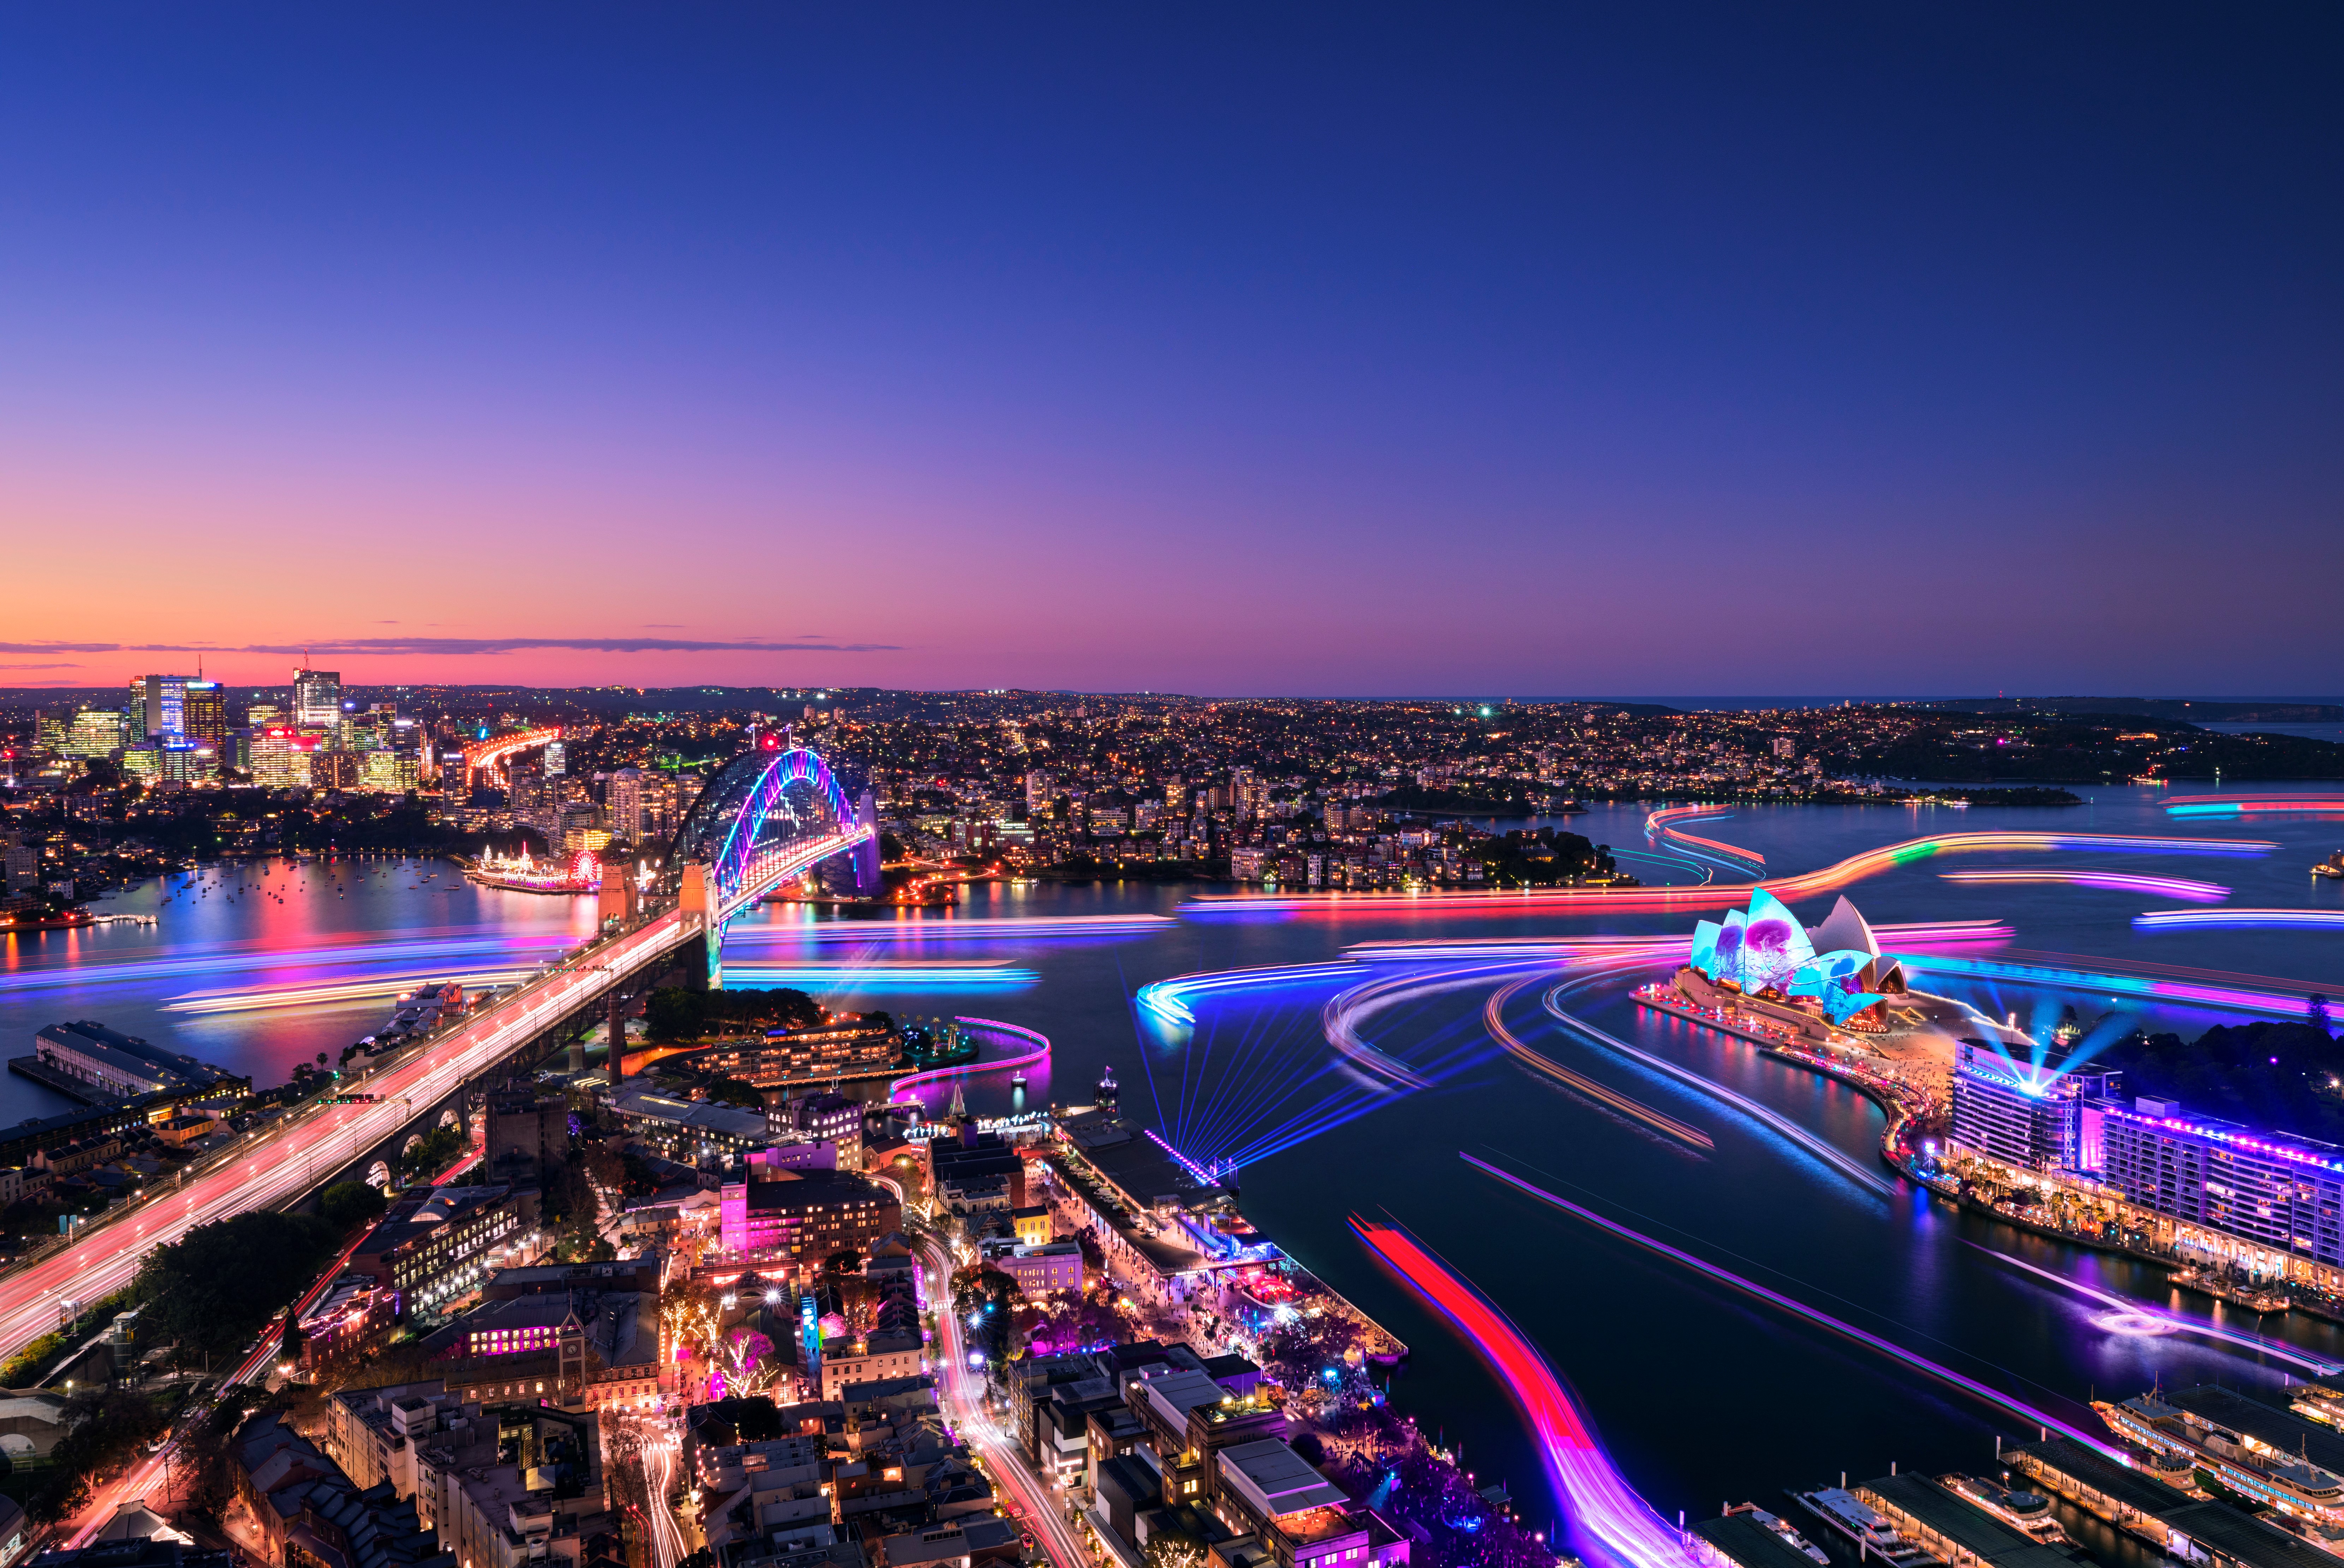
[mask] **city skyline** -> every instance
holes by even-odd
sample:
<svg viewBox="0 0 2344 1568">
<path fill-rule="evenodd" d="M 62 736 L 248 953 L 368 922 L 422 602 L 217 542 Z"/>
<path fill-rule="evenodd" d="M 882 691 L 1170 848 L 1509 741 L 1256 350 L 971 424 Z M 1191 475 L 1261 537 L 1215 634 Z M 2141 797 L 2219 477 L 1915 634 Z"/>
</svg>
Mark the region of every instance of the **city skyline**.
<svg viewBox="0 0 2344 1568">
<path fill-rule="evenodd" d="M 0 114 L 25 158 L 0 185 L 19 241 L 0 262 L 0 445 L 12 586 L 0 685 L 113 685 L 161 664 L 269 681 L 299 648 L 392 682 L 1171 690 L 1214 695 L 1723 691 L 2300 693 L 2344 651 L 2331 617 L 2268 613 L 2274 583 L 2334 568 L 2338 335 L 2333 22 L 2319 11 L 1894 14 L 1828 6 L 1777 17 L 1657 9 L 1631 15 L 1044 17 L 574 15 L 557 39 L 510 15 L 439 30 L 379 15 L 28 13 L 7 24 L 15 85 Z"/>
</svg>

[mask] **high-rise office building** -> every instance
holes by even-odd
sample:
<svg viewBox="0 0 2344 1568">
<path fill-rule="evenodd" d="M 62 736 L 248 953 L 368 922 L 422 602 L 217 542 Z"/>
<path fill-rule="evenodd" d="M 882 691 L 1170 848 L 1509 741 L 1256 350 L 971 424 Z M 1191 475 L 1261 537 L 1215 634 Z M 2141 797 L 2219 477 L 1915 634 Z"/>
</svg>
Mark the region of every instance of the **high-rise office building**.
<svg viewBox="0 0 2344 1568">
<path fill-rule="evenodd" d="M 566 772 L 566 753 L 564 744 L 559 740 L 548 744 L 544 748 L 542 772 L 547 778 L 562 777 Z"/>
<path fill-rule="evenodd" d="M 342 696 L 339 673 L 311 670 L 306 667 L 295 673 L 293 686 L 294 722 L 298 728 L 320 730 L 330 735 L 337 733 L 342 717 Z"/>
<path fill-rule="evenodd" d="M 182 732 L 188 739 L 212 744 L 216 749 L 225 741 L 228 729 L 225 690 L 220 683 L 191 677 L 183 683 L 182 706 L 184 727 Z"/>
<path fill-rule="evenodd" d="M 76 713 L 59 749 L 63 755 L 83 758 L 110 756 L 123 750 L 127 742 L 125 713 L 113 710 L 85 708 Z"/>
<path fill-rule="evenodd" d="M 187 706 L 190 688 L 214 685 L 188 676 L 156 673 L 136 678 L 130 683 L 131 702 L 126 712 L 126 733 L 133 741 L 146 739 L 187 738 L 192 734 L 187 723 Z"/>
<path fill-rule="evenodd" d="M 646 835 L 644 823 L 644 778 L 640 769 L 630 766 L 615 770 L 610 776 L 605 792 L 609 827 L 613 838 L 631 845 L 642 843 Z"/>
</svg>

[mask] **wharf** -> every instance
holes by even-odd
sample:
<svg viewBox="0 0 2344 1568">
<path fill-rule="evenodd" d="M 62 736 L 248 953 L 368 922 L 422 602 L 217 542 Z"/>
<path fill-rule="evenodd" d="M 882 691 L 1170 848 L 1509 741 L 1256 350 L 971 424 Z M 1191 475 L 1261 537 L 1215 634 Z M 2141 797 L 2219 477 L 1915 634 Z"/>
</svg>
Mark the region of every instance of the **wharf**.
<svg viewBox="0 0 2344 1568">
<path fill-rule="evenodd" d="M 2040 1486 L 2086 1512 L 2151 1543 L 2177 1559 L 2214 1563 L 2217 1568 L 2333 1568 L 2336 1558 L 2319 1547 L 2219 1502 L 2179 1491 L 2141 1470 L 2120 1463 L 2072 1439 L 2058 1438 L 2004 1451 L 2002 1455 Z"/>
<path fill-rule="evenodd" d="M 128 1104 L 128 1098 L 116 1095 L 93 1084 L 66 1073 L 35 1055 L 9 1058 L 6 1064 L 10 1071 L 66 1096 L 84 1105 L 102 1108 Z"/>
</svg>

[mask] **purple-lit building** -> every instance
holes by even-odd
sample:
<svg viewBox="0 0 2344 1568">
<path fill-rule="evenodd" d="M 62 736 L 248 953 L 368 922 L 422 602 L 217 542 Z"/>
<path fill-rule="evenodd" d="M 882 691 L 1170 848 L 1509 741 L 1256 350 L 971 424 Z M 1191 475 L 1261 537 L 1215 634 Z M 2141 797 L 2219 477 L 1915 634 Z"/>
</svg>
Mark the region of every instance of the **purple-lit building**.
<svg viewBox="0 0 2344 1568">
<path fill-rule="evenodd" d="M 2280 1274 L 2288 1259 L 2302 1259 L 2327 1270 L 2344 1266 L 2344 1148 L 2285 1134 L 2262 1132 L 2218 1118 L 2187 1114 L 2177 1103 L 2140 1097 L 2126 1103 L 2113 1098 L 2095 1098 L 2085 1104 L 2086 1143 L 2099 1158 L 2082 1168 L 2137 1208 L 2238 1239 L 2253 1249 L 2263 1270 Z"/>
<path fill-rule="evenodd" d="M 1980 1040 L 1966 1039 L 1957 1043 L 1952 1085 L 1951 1153 L 1975 1155 L 2020 1170 L 2045 1171 L 2095 1168 L 2096 1152 L 2089 1149 L 2084 1107 L 2086 1097 L 2107 1097 L 2115 1091 L 2117 1074 L 2066 1073 L 2056 1063 L 2019 1065 L 2005 1051 Z"/>
<path fill-rule="evenodd" d="M 1949 1157 L 1980 1158 L 2019 1172 L 2039 1173 L 2092 1200 L 2117 1206 L 2112 1216 L 2177 1245 L 2263 1275 L 2311 1280 L 2330 1290 L 2344 1289 L 2344 1148 L 2187 1112 L 2174 1101 L 2118 1094 L 2117 1073 L 2064 1072 L 2058 1063 L 2021 1065 L 1985 1042 L 1965 1041 L 1956 1048 Z"/>
</svg>

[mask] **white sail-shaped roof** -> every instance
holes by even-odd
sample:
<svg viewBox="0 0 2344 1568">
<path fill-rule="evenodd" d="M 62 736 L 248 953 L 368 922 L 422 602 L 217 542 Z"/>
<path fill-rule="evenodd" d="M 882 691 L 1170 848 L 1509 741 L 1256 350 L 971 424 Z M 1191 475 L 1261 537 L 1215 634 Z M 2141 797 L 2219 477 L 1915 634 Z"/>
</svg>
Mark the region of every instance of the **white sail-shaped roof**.
<svg viewBox="0 0 2344 1568">
<path fill-rule="evenodd" d="M 1816 951 L 1857 950 L 1877 956 L 1881 949 L 1868 924 L 1847 898 L 1842 895 L 1823 925 L 1812 929 L 1809 934 Z"/>
</svg>

